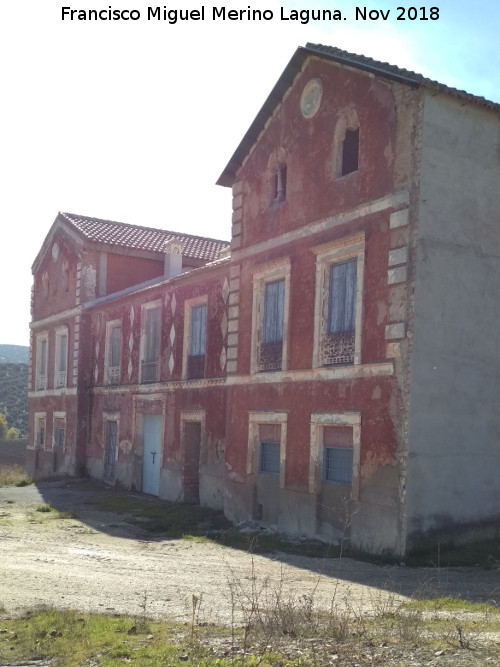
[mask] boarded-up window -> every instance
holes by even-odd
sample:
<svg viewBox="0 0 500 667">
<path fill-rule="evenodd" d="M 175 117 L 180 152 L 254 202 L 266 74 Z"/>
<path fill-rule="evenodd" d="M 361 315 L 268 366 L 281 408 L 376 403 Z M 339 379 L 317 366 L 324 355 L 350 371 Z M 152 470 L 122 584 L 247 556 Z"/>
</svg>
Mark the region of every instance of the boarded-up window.
<svg viewBox="0 0 500 667">
<path fill-rule="evenodd" d="M 347 129 L 344 140 L 342 150 L 342 176 L 346 175 L 357 170 L 358 168 L 359 142 L 359 128 L 352 130 Z"/>
<path fill-rule="evenodd" d="M 324 462 L 323 460 L 324 480 L 326 481 L 339 484 L 352 484 L 353 454 L 353 435 L 352 428 L 339 426 L 325 426 L 323 430 Z"/>
</svg>

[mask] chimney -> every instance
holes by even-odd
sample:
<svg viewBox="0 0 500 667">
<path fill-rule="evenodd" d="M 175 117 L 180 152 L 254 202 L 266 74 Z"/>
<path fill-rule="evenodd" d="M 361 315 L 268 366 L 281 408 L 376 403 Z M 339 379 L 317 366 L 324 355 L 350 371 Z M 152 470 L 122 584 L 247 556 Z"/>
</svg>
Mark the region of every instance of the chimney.
<svg viewBox="0 0 500 667">
<path fill-rule="evenodd" d="M 171 278 L 179 275 L 182 271 L 182 246 L 180 242 L 175 240 L 172 240 L 165 243 L 164 248 L 165 255 L 164 258 L 164 273 L 165 277 Z"/>
</svg>

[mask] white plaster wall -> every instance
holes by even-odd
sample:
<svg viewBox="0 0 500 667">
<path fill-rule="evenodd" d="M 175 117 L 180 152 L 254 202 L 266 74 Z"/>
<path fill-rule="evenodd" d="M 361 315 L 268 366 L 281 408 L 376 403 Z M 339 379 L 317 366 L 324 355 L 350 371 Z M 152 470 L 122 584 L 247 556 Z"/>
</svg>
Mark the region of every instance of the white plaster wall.
<svg viewBox="0 0 500 667">
<path fill-rule="evenodd" d="M 446 96 L 426 93 L 424 109 L 420 191 L 413 350 L 411 372 L 407 501 L 407 532 L 446 531 L 469 523 L 489 521 L 500 518 L 500 344 L 500 115 Z"/>
</svg>

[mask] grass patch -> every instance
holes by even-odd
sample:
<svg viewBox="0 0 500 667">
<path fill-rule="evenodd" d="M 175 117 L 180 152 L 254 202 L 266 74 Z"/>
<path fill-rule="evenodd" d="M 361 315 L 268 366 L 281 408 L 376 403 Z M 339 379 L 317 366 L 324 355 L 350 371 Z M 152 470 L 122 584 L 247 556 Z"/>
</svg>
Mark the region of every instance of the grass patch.
<svg viewBox="0 0 500 667">
<path fill-rule="evenodd" d="M 33 479 L 29 476 L 26 473 L 22 467 L 18 465 L 0 465 L 0 487 L 13 486 L 21 487 L 33 484 Z"/>
<path fill-rule="evenodd" d="M 314 593 L 286 597 L 280 589 L 271 590 L 259 586 L 259 592 L 245 598 L 243 624 L 223 627 L 198 622 L 195 615 L 198 598 L 193 595 L 193 618 L 189 624 L 154 620 L 145 617 L 111 616 L 45 609 L 30 613 L 21 618 L 11 618 L 0 612 L 0 663 L 16 664 L 45 659 L 67 667 L 78 667 L 89 664 L 110 667 L 131 663 L 139 667 L 156 667 L 193 664 L 203 667 L 233 667 L 237 665 L 277 667 L 342 664 L 349 665 L 390 665 L 433 664 L 437 654 L 441 665 L 456 665 L 457 649 L 472 660 L 458 664 L 488 664 L 498 656 L 495 642 L 484 635 L 484 619 L 488 619 L 488 632 L 500 633 L 500 619 L 474 606 L 474 619 L 467 623 L 456 621 L 452 612 L 444 623 L 433 615 L 424 616 L 422 608 L 433 608 L 437 601 L 419 601 L 421 608 L 410 610 L 395 604 L 374 615 L 364 615 L 346 606 L 346 602 L 333 600 L 329 611 L 315 610 Z M 444 598 L 440 603 L 451 612 L 471 610 L 470 604 Z M 235 605 L 241 604 L 235 589 Z"/>
<path fill-rule="evenodd" d="M 181 538 L 185 536 L 198 537 L 221 530 L 228 530 L 232 524 L 224 517 L 223 513 L 212 509 L 197 506 L 172 503 L 144 497 L 125 494 L 116 494 L 95 499 L 91 502 L 103 510 L 127 515 L 126 520 L 132 524 L 139 525 L 146 530 L 153 533 L 161 533 L 168 538 Z"/>
</svg>

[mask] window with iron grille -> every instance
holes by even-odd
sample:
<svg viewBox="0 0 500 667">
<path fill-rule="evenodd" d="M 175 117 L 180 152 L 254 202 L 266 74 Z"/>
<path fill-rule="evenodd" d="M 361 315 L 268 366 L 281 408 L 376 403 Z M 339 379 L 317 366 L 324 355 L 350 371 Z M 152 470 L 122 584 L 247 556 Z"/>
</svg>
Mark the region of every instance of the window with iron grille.
<svg viewBox="0 0 500 667">
<path fill-rule="evenodd" d="M 56 418 L 54 421 L 54 445 L 60 448 L 64 448 L 65 442 L 66 428 L 65 419 L 61 418 Z"/>
<path fill-rule="evenodd" d="M 260 472 L 274 474 L 280 474 L 280 442 L 268 442 L 264 441 L 260 443 L 259 466 Z"/>
<path fill-rule="evenodd" d="M 357 286 L 357 258 L 348 261 L 331 265 L 329 272 L 328 315 L 326 331 L 322 343 L 322 355 L 324 365 L 354 363 L 355 345 L 356 290 Z"/>
<path fill-rule="evenodd" d="M 282 366 L 283 342 L 284 303 L 285 291 L 285 279 L 266 283 L 264 291 L 264 311 L 262 327 L 262 340 L 260 348 L 259 365 L 261 371 L 272 370 L 281 370 Z"/>
<path fill-rule="evenodd" d="M 206 303 L 191 307 L 190 318 L 190 332 L 189 353 L 187 363 L 187 375 L 188 379 L 195 379 L 205 377 L 205 362 L 206 340 L 206 329 L 207 307 Z"/>
<path fill-rule="evenodd" d="M 36 389 L 47 389 L 47 337 L 42 338 L 38 338 L 37 344 Z"/>
<path fill-rule="evenodd" d="M 120 324 L 110 326 L 108 336 L 107 377 L 107 384 L 120 384 L 120 367 L 121 345 L 122 330 Z"/>
<path fill-rule="evenodd" d="M 159 307 L 145 309 L 144 314 L 144 356 L 141 366 L 141 379 L 142 383 L 152 383 L 158 381 L 158 367 L 160 348 L 160 332 L 161 328 L 160 309 Z"/>
<path fill-rule="evenodd" d="M 54 386 L 57 388 L 62 388 L 67 386 L 67 365 L 68 343 L 68 336 L 67 332 L 56 332 L 56 356 L 55 379 Z"/>
</svg>

